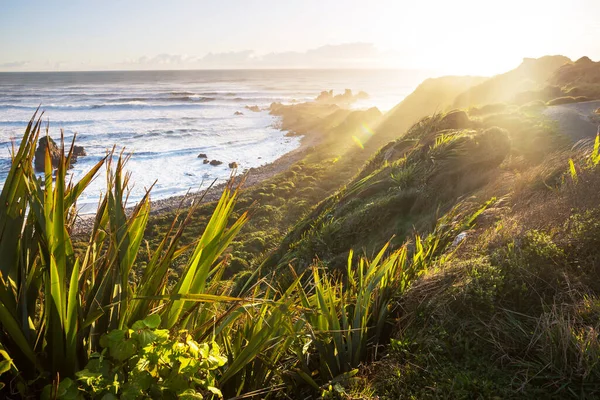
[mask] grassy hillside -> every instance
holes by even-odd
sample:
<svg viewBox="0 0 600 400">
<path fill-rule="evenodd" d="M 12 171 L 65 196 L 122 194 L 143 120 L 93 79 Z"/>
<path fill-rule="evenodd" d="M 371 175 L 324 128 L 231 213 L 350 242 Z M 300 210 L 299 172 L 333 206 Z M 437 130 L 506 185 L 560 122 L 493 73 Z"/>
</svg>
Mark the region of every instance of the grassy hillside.
<svg viewBox="0 0 600 400">
<path fill-rule="evenodd" d="M 479 216 L 475 228 L 465 231 L 458 248 L 418 279 L 398 303 L 401 313 L 388 357 L 365 369 L 365 379 L 381 398 L 595 398 L 600 394 L 599 373 L 600 342 L 597 333 L 600 326 L 598 271 L 600 254 L 598 248 L 600 204 L 597 191 L 600 184 L 597 149 L 592 155 L 588 146 L 574 160 L 574 174 L 565 172 L 566 153 L 556 154 L 510 183 L 505 181 L 511 188 L 504 197 Z"/>
<path fill-rule="evenodd" d="M 583 57 L 575 62 L 568 63 L 559 68 L 549 79 L 549 84 L 561 87 L 564 93 L 566 98 L 578 98 L 582 97 L 586 100 L 600 99 L 600 62 L 594 62 L 587 57 Z"/>
<path fill-rule="evenodd" d="M 349 248 L 360 249 L 367 254 L 372 254 L 395 235 L 392 244 L 398 247 L 413 230 L 426 231 L 435 224 L 436 218 L 451 209 L 459 199 L 471 195 L 474 190 L 495 182 L 499 175 L 516 174 L 538 163 L 551 151 L 557 149 L 561 142 L 547 123 L 538 116 L 526 114 L 515 108 L 504 112 L 480 116 L 469 116 L 465 111 L 455 111 L 424 118 L 398 139 L 381 148 L 369 161 L 360 173 L 342 189 L 322 203 L 296 225 L 283 241 L 279 250 L 271 256 L 270 262 L 284 267 L 289 261 L 299 268 L 307 267 L 318 254 L 320 261 L 333 268 L 342 267 Z M 501 196 L 506 193 L 498 192 L 489 196 Z"/>
</svg>

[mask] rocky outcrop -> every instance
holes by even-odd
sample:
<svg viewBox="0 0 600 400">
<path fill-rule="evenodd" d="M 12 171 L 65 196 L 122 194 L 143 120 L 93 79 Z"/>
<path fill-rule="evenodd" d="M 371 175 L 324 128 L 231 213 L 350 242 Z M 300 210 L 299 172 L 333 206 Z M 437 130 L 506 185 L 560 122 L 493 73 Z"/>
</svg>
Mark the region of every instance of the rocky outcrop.
<svg viewBox="0 0 600 400">
<path fill-rule="evenodd" d="M 209 165 L 216 166 L 223 164 L 223 162 L 218 160 L 211 160 Z"/>
<path fill-rule="evenodd" d="M 232 162 L 228 164 L 229 166 L 229 168 L 233 169 L 237 169 L 238 167 L 238 166 L 237 162 Z"/>
<path fill-rule="evenodd" d="M 203 164 L 208 164 L 211 162 L 207 159 L 204 159 L 203 162 Z"/>
<path fill-rule="evenodd" d="M 73 148 L 73 152 L 72 157 L 76 157 L 75 158 L 82 156 L 87 156 L 87 154 L 83 146 L 74 145 Z"/>
<path fill-rule="evenodd" d="M 45 154 L 47 147 L 50 155 L 52 167 L 57 168 L 59 164 L 61 155 L 61 150 L 53 139 L 48 136 L 44 136 L 39 139 L 37 148 L 34 157 L 34 167 L 37 172 L 45 172 Z M 78 158 L 87 155 L 83 146 L 74 145 L 72 150 L 70 168 L 72 167 L 72 164 L 76 163 Z"/>
<path fill-rule="evenodd" d="M 205 153 L 202 153 L 198 154 L 197 158 L 201 158 L 205 159 L 207 158 L 207 154 Z"/>
<path fill-rule="evenodd" d="M 236 116 L 241 116 L 245 114 L 241 113 L 243 112 L 238 111 L 234 112 L 235 117 Z"/>
<path fill-rule="evenodd" d="M 256 105 L 252 105 L 254 106 L 245 106 L 245 108 L 253 112 L 259 112 L 261 111 L 259 107 Z"/>
<path fill-rule="evenodd" d="M 334 95 L 333 90 L 323 91 L 316 97 L 315 101 L 324 103 L 339 104 L 349 104 L 357 100 L 368 98 L 370 96 L 365 92 L 361 90 L 358 94 L 354 95 L 350 89 L 345 89 L 343 94 Z"/>
</svg>

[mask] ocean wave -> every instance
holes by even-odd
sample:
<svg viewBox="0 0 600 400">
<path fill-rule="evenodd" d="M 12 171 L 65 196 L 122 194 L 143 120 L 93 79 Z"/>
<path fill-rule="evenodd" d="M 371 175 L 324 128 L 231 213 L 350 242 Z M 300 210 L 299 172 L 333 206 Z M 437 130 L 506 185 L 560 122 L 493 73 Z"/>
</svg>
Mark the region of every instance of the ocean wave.
<svg viewBox="0 0 600 400">
<path fill-rule="evenodd" d="M 212 97 L 208 97 L 197 95 L 187 95 L 185 96 L 181 96 L 171 97 L 164 100 L 173 101 L 191 101 L 204 102 L 208 102 L 216 100 L 216 98 Z M 161 99 L 156 99 L 159 100 L 163 100 Z"/>
<path fill-rule="evenodd" d="M 40 110 L 70 110 L 74 111 L 81 110 L 110 109 L 129 109 L 144 108 L 153 109 L 176 108 L 197 108 L 208 107 L 209 105 L 204 102 L 199 101 L 195 102 L 192 101 L 185 103 L 155 104 L 148 103 L 143 101 L 127 101 L 123 102 L 110 102 L 99 104 L 55 104 L 41 105 Z M 35 110 L 39 107 L 36 105 L 7 104 L 0 104 L 0 110 L 4 109 L 7 110 L 15 109 L 20 110 Z"/>
<path fill-rule="evenodd" d="M 64 127 L 62 126 L 82 125 L 86 125 L 93 124 L 99 121 L 95 120 L 80 120 L 68 121 L 54 120 L 50 120 L 50 126 L 57 126 Z M 24 120 L 10 120 L 0 121 L 0 126 L 26 126 L 29 122 L 29 120 L 22 119 Z M 137 120 L 130 120 L 133 121 L 139 121 Z"/>
</svg>

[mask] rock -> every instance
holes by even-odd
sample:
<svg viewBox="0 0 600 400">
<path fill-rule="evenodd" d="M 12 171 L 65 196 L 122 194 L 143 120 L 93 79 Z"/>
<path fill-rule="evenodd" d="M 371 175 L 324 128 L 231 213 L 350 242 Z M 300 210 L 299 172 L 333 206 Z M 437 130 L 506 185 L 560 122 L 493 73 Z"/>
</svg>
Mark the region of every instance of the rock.
<svg viewBox="0 0 600 400">
<path fill-rule="evenodd" d="M 280 113 L 287 108 L 280 102 L 272 102 L 269 107 L 270 114 L 275 115 L 281 115 Z"/>
<path fill-rule="evenodd" d="M 73 152 L 72 156 L 73 156 L 76 158 L 81 156 L 85 156 L 87 155 L 85 151 L 83 146 L 79 146 L 75 145 L 73 147 Z"/>
<path fill-rule="evenodd" d="M 238 111 L 237 110 L 234 114 L 234 115 L 239 116 L 244 115 L 242 112 Z"/>
<path fill-rule="evenodd" d="M 468 231 L 463 231 L 456 236 L 451 245 L 451 247 L 456 247 L 465 239 L 466 239 L 469 233 Z"/>
<path fill-rule="evenodd" d="M 333 97 L 333 90 L 329 90 L 331 91 L 323 91 L 317 96 L 315 100 L 318 101 L 330 101 Z"/>
<path fill-rule="evenodd" d="M 238 167 L 238 166 L 237 162 L 232 162 L 228 164 L 229 166 L 229 168 L 233 169 L 237 169 Z"/>
<path fill-rule="evenodd" d="M 600 108 L 599 108 L 595 110 L 595 114 L 596 114 L 600 115 Z"/>
<path fill-rule="evenodd" d="M 60 157 L 60 151 L 54 140 L 48 136 L 44 136 L 39 139 L 37 148 L 35 152 L 34 165 L 36 172 L 44 172 L 45 168 L 45 151 L 48 146 L 52 165 L 52 166 L 57 168 Z"/>
<path fill-rule="evenodd" d="M 462 129 L 470 127 L 471 123 L 470 119 L 466 112 L 461 110 L 449 111 L 440 122 L 440 129 Z"/>
<path fill-rule="evenodd" d="M 223 164 L 223 162 L 218 160 L 211 160 L 209 165 L 216 166 Z"/>
<path fill-rule="evenodd" d="M 256 105 L 252 105 L 254 106 L 245 106 L 245 108 L 253 112 L 260 112 L 260 108 Z"/>
<path fill-rule="evenodd" d="M 203 153 L 199 153 L 197 157 L 199 158 L 203 158 L 205 159 L 207 158 L 207 154 Z"/>
<path fill-rule="evenodd" d="M 203 164 L 208 164 L 211 162 L 207 159 L 204 159 L 203 162 Z"/>
<path fill-rule="evenodd" d="M 53 139 L 48 136 L 44 136 L 39 139 L 37 148 L 34 157 L 34 167 L 37 172 L 44 172 L 45 168 L 45 153 L 47 147 L 49 150 L 52 167 L 57 169 L 61 155 L 61 150 Z M 73 164 L 77 162 L 77 158 L 83 156 L 87 155 L 82 145 L 80 146 L 74 145 L 72 150 L 71 163 L 68 167 L 71 168 Z"/>
<path fill-rule="evenodd" d="M 368 98 L 369 96 L 366 92 L 362 91 L 355 95 L 353 93 L 351 89 L 345 89 L 343 94 L 334 95 L 333 90 L 323 91 L 316 97 L 315 101 L 317 102 L 342 105 L 345 104 L 349 104 L 357 100 L 364 99 Z"/>
</svg>

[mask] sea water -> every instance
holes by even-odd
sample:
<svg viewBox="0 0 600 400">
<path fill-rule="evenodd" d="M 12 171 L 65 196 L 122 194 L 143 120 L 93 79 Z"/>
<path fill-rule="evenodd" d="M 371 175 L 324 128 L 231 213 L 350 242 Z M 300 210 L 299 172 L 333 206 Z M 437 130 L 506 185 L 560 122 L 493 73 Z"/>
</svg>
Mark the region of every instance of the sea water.
<svg viewBox="0 0 600 400">
<path fill-rule="evenodd" d="M 333 89 L 336 94 L 348 89 L 366 91 L 371 96 L 352 105 L 358 108 L 377 107 L 383 111 L 389 110 L 416 87 L 424 75 L 416 71 L 344 70 L 200 70 L 196 71 L 139 71 L 0 73 L 0 185 L 4 182 L 10 167 L 12 145 L 17 146 L 27 123 L 39 105 L 44 112 L 43 119 L 49 122 L 49 135 L 57 140 L 61 129 L 68 144 L 76 133 L 76 144 L 84 146 L 87 156 L 80 157 L 70 172 L 75 180 L 81 177 L 113 147 L 131 155 L 125 169 L 131 173 L 130 204 L 140 199 L 152 184 L 152 199 L 159 199 L 202 189 L 215 179 L 224 180 L 230 176 L 229 162 L 236 162 L 240 171 L 271 162 L 299 146 L 300 138 L 287 135 L 277 127 L 277 119 L 266 110 L 273 101 L 288 104 L 313 100 L 321 91 Z M 78 204 L 84 212 L 92 212 L 107 182 L 100 174 L 82 196 Z M 224 162 L 218 166 L 207 165 L 197 156 L 204 152 L 209 159 Z M 252 112 L 246 106 L 258 106 L 262 111 Z"/>
</svg>

